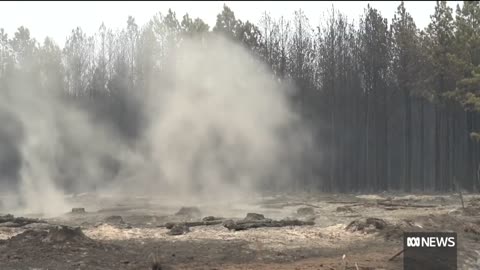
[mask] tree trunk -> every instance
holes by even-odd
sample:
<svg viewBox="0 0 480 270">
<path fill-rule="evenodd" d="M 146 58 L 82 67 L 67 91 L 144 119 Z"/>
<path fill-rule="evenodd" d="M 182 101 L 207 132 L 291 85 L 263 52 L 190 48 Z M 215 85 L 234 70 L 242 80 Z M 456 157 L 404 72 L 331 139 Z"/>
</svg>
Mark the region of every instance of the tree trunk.
<svg viewBox="0 0 480 270">
<path fill-rule="evenodd" d="M 369 181 L 370 174 L 370 170 L 369 166 L 370 162 L 369 158 L 369 96 L 367 92 L 366 97 L 366 101 L 365 122 L 365 157 L 366 155 L 365 164 L 365 179 L 364 188 L 366 188 L 370 186 L 369 184 L 370 180 Z"/>
<path fill-rule="evenodd" d="M 440 118 L 439 105 L 435 103 L 435 126 L 434 130 L 435 134 L 434 135 L 434 150 L 435 148 L 434 155 L 435 159 L 434 166 L 434 173 L 435 189 L 437 190 L 441 188 L 440 181 L 440 153 L 441 155 L 440 148 L 440 138 L 439 134 L 440 130 L 439 119 Z"/>
<path fill-rule="evenodd" d="M 405 110 L 404 143 L 404 167 L 405 165 L 404 172 L 405 182 L 407 183 L 406 190 L 411 192 L 412 188 L 411 165 L 411 102 L 408 90 L 404 86 L 403 94 L 404 93 Z"/>
<path fill-rule="evenodd" d="M 335 94 L 336 96 L 335 85 L 335 73 L 333 72 L 331 89 L 332 93 L 332 97 L 331 118 L 331 146 L 332 150 L 330 154 L 331 156 L 330 178 L 330 181 L 331 187 L 335 187 L 335 180 L 336 174 L 335 176 L 336 164 L 336 151 L 338 151 L 337 147 L 336 132 L 335 117 L 336 99 Z"/>
<path fill-rule="evenodd" d="M 425 168 L 425 145 L 424 147 L 425 141 L 424 118 L 424 105 L 425 101 L 423 98 L 420 100 L 421 106 L 421 113 L 420 118 L 421 116 L 420 129 L 421 134 L 420 143 L 420 176 L 422 183 L 422 190 L 424 191 L 426 190 L 425 171 L 424 166 Z"/>
</svg>

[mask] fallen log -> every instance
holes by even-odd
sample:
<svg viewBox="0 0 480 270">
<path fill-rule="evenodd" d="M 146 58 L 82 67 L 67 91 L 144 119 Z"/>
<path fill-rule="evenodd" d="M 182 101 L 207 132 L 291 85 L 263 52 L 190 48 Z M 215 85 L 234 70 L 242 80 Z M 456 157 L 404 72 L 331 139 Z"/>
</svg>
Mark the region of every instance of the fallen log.
<svg viewBox="0 0 480 270">
<path fill-rule="evenodd" d="M 388 211 L 392 211 L 402 209 L 398 207 L 384 207 L 384 209 Z"/>
<path fill-rule="evenodd" d="M 362 205 L 365 204 L 358 201 L 328 201 L 325 203 L 332 204 L 349 204 L 358 205 Z"/>
<path fill-rule="evenodd" d="M 211 220 L 209 221 L 202 221 L 184 222 L 171 222 L 165 223 L 164 227 L 168 228 L 166 229 L 171 229 L 176 226 L 179 225 L 183 225 L 189 227 L 202 226 L 206 226 L 222 224 L 223 220 Z"/>
<path fill-rule="evenodd" d="M 405 250 L 406 249 L 402 249 L 402 250 L 398 252 L 389 259 L 388 261 L 392 261 L 397 257 L 402 254 Z"/>
<path fill-rule="evenodd" d="M 45 223 L 47 222 L 42 220 L 31 218 L 19 217 L 15 217 L 10 214 L 6 214 L 8 215 L 0 216 L 0 225 L 1 227 L 3 223 L 9 227 L 22 227 L 29 224 L 36 223 Z"/>
<path fill-rule="evenodd" d="M 321 208 L 321 206 L 311 204 L 302 202 L 288 202 L 284 203 L 263 203 L 262 207 L 265 208 L 270 208 L 281 209 L 285 207 L 300 206 L 306 206 L 316 208 Z"/>
<path fill-rule="evenodd" d="M 306 203 L 304 203 L 300 205 L 303 205 L 315 208 L 320 208 L 322 207 L 315 205 Z"/>
<path fill-rule="evenodd" d="M 394 203 L 390 201 L 377 201 L 377 205 L 379 205 L 387 207 L 403 207 L 422 208 L 434 208 L 438 206 L 436 205 L 423 205 L 417 204 L 399 203 Z"/>
<path fill-rule="evenodd" d="M 290 220 L 277 220 L 265 219 L 263 220 L 258 220 L 254 221 L 250 220 L 240 220 L 238 221 L 228 220 L 223 223 L 226 228 L 230 230 L 237 231 L 263 227 L 280 227 L 295 226 L 299 226 L 314 225 L 314 221 L 303 221 L 294 219 Z"/>
<path fill-rule="evenodd" d="M 350 215 L 340 215 L 337 217 L 348 218 L 354 218 L 361 217 L 361 215 L 359 214 L 354 214 Z"/>
<path fill-rule="evenodd" d="M 307 203 L 301 202 L 286 202 L 288 203 L 283 203 L 279 205 L 279 208 L 294 206 L 307 206 L 315 208 L 322 208 L 319 206 Z"/>
</svg>

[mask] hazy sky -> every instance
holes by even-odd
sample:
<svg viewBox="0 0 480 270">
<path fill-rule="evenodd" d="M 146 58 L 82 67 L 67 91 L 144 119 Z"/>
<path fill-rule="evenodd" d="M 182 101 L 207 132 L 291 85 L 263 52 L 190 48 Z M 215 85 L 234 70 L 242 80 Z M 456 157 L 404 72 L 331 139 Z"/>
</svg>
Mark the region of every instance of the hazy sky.
<svg viewBox="0 0 480 270">
<path fill-rule="evenodd" d="M 95 33 L 103 21 L 109 27 L 114 29 L 126 26 L 126 22 L 129 15 L 135 17 L 137 24 L 142 25 L 150 19 L 158 12 L 166 13 L 169 7 L 176 12 L 179 21 L 185 13 L 189 13 L 190 17 L 200 17 L 212 27 L 215 23 L 216 17 L 225 2 L 234 12 L 236 17 L 244 21 L 248 20 L 257 23 L 264 11 L 268 11 L 272 17 L 277 18 L 283 15 L 288 18 L 292 18 L 295 10 L 302 9 L 310 20 L 311 25 L 318 25 L 324 13 L 328 11 L 332 4 L 350 18 L 357 20 L 368 3 L 379 10 L 390 21 L 400 1 L 320 1 L 316 2 L 308 1 L 249 2 L 239 1 L 207 1 L 203 2 L 195 1 L 143 1 L 121 1 L 117 2 L 109 1 L 64 2 L 56 1 L 44 2 L 6 1 L 0 3 L 0 28 L 4 28 L 10 36 L 22 25 L 30 29 L 32 36 L 41 41 L 47 36 L 53 37 L 60 46 L 64 45 L 66 38 L 75 27 L 79 26 L 89 34 Z M 434 11 L 435 1 L 406 1 L 405 4 L 407 9 L 412 15 L 418 27 L 423 28 L 428 24 L 431 15 Z M 449 5 L 455 10 L 457 4 L 461 5 L 461 1 L 449 1 Z"/>
</svg>

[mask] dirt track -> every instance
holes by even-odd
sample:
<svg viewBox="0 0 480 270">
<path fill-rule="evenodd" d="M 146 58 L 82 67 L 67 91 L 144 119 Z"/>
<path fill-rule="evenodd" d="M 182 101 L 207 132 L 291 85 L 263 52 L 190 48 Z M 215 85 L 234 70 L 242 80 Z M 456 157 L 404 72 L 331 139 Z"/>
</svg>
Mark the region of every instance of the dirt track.
<svg viewBox="0 0 480 270">
<path fill-rule="evenodd" d="M 300 218 L 295 212 L 302 207 L 313 207 L 316 225 L 310 226 L 250 229 L 243 231 L 230 231 L 221 225 L 191 227 L 188 233 L 176 236 L 168 235 L 169 230 L 163 226 L 165 222 L 195 220 L 199 218 L 173 215 L 181 207 L 143 198 L 119 204 L 117 198 L 101 204 L 104 208 L 77 214 L 70 213 L 54 218 L 47 219 L 48 224 L 31 224 L 19 227 L 3 226 L 0 222 L 0 269 L 150 269 L 155 256 L 165 268 L 178 269 L 357 269 L 389 269 L 402 269 L 402 255 L 391 261 L 387 260 L 403 248 L 401 233 L 405 230 L 456 231 L 459 236 L 459 269 L 480 269 L 480 231 L 475 231 L 480 225 L 480 214 L 476 205 L 479 196 L 466 196 L 468 211 L 458 210 L 459 202 L 456 196 L 414 196 L 392 197 L 388 204 L 405 206 L 385 206 L 378 203 L 385 202 L 385 196 L 303 195 L 299 196 L 279 196 L 260 199 L 249 204 L 237 204 L 229 209 L 216 205 L 199 205 L 203 216 L 212 215 L 235 219 L 243 218 L 247 212 L 261 213 L 270 218 L 278 219 L 287 217 Z M 46 232 L 51 228 L 49 224 L 81 227 L 86 238 L 61 241 L 48 241 Z M 387 229 L 351 232 L 345 230 L 346 224 L 363 217 L 374 217 L 383 219 L 392 225 Z M 79 196 L 71 199 L 74 206 L 95 205 L 91 197 Z M 111 215 L 121 216 L 124 222 L 104 222 Z M 413 207 L 417 205 L 430 207 Z"/>
</svg>

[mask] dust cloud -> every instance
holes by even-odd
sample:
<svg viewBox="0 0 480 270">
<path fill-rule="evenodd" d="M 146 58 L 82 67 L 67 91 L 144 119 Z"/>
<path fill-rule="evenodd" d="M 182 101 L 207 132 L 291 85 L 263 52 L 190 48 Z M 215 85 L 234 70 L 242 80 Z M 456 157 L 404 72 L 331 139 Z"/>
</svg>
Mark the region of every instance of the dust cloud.
<svg viewBox="0 0 480 270">
<path fill-rule="evenodd" d="M 18 186 L 5 188 L 10 196 L 2 197 L 3 208 L 25 213 L 39 213 L 45 215 L 57 215 L 68 211 L 71 207 L 64 198 L 70 192 L 84 192 L 141 194 L 149 196 L 168 196 L 173 199 L 192 202 L 209 199 L 216 201 L 241 197 L 266 189 L 280 189 L 293 184 L 295 177 L 295 169 L 301 161 L 301 155 L 311 142 L 309 133 L 292 108 L 287 95 L 291 88 L 278 81 L 264 64 L 240 45 L 218 36 L 210 35 L 202 38 L 184 39 L 166 58 L 165 70 L 150 83 L 151 87 L 143 93 L 128 93 L 137 100 L 137 111 L 141 112 L 141 129 L 136 137 L 126 140 L 106 120 L 98 120 L 87 106 L 76 106 L 61 95 L 36 90 L 34 86 L 26 86 L 21 83 L 7 92 L 0 102 L 1 115 L 9 115 L 9 121 L 2 122 L 1 135 L 8 138 L 10 143 L 16 146 L 15 151 L 20 164 L 17 171 L 12 173 L 12 178 L 18 177 Z"/>
</svg>

